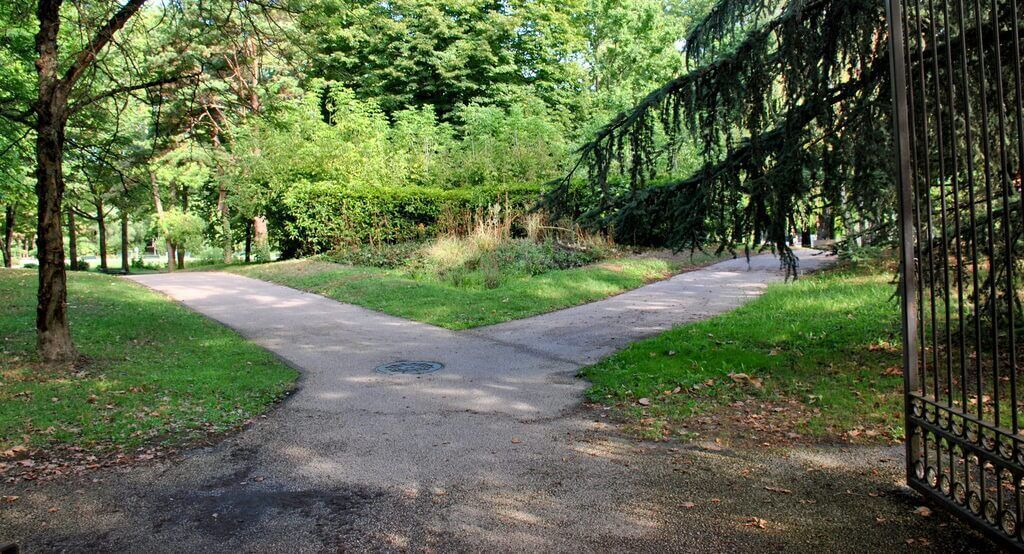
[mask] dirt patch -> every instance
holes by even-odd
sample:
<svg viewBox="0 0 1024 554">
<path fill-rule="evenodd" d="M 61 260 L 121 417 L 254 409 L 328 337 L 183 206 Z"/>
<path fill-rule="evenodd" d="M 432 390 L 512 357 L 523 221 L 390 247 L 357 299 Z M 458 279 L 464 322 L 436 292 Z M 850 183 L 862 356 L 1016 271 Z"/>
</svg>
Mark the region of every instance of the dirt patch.
<svg viewBox="0 0 1024 554">
<path fill-rule="evenodd" d="M 382 495 L 378 493 L 362 489 L 334 491 L 302 490 L 259 490 L 238 486 L 214 494 L 190 497 L 185 500 L 192 505 L 186 518 L 205 534 L 223 539 L 238 535 L 270 518 L 294 517 L 330 527 L 332 533 L 341 534 L 355 521 L 368 505 Z"/>
</svg>

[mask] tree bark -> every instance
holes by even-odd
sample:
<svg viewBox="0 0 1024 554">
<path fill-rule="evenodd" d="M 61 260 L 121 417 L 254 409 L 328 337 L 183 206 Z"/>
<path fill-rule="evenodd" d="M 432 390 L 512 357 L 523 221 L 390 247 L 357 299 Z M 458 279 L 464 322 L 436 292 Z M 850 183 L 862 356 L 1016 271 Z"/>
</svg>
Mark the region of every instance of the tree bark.
<svg viewBox="0 0 1024 554">
<path fill-rule="evenodd" d="M 130 269 L 128 235 L 128 216 L 126 211 L 122 209 L 120 213 L 121 251 L 121 272 L 128 275 Z"/>
<path fill-rule="evenodd" d="M 245 241 L 244 260 L 246 264 L 251 263 L 251 256 L 253 233 L 253 221 L 247 221 L 245 228 Z"/>
<path fill-rule="evenodd" d="M 102 200 L 97 200 L 96 206 L 97 210 L 96 218 L 98 229 L 99 255 L 100 257 L 100 270 L 105 273 L 109 271 L 107 260 L 107 239 L 104 206 Z"/>
<path fill-rule="evenodd" d="M 73 361 L 77 356 L 71 337 L 67 313 L 67 282 L 63 243 L 60 221 L 64 183 L 62 172 L 62 151 L 64 140 L 65 112 L 52 104 L 57 91 L 51 90 L 47 93 L 41 90 L 40 97 L 47 100 L 37 107 L 36 174 L 37 179 L 36 186 L 38 222 L 37 227 L 37 246 L 39 262 L 39 280 L 36 324 L 38 349 L 43 362 L 54 363 Z M 75 248 L 73 214 L 69 211 L 69 222 L 72 235 L 72 248 Z M 76 252 L 72 251 L 72 259 L 77 267 Z"/>
<path fill-rule="evenodd" d="M 13 203 L 5 206 L 5 217 L 4 240 L 2 247 L 4 267 L 9 268 L 13 267 L 12 246 L 16 212 L 16 207 Z"/>
<path fill-rule="evenodd" d="M 252 221 L 253 229 L 253 236 L 254 244 L 258 247 L 263 247 L 267 246 L 269 238 L 268 235 L 268 226 L 266 218 L 258 215 L 254 217 Z"/>
<path fill-rule="evenodd" d="M 164 212 L 161 197 L 160 199 L 159 189 L 155 174 L 151 170 L 150 175 L 151 189 L 154 202 L 154 206 L 159 220 L 163 219 Z M 172 273 L 175 269 L 175 259 L 174 248 L 169 240 L 165 240 L 165 244 L 167 253 L 167 270 Z"/>
<path fill-rule="evenodd" d="M 188 188 L 182 187 L 179 193 L 179 200 L 181 207 L 183 213 L 188 213 L 189 203 Z M 186 253 L 184 248 L 175 247 L 178 268 L 185 268 L 185 255 Z"/>
<path fill-rule="evenodd" d="M 67 219 L 69 243 L 69 253 L 70 259 L 69 263 L 71 271 L 75 271 L 79 269 L 79 261 L 77 253 L 77 230 L 73 206 L 69 206 L 67 209 Z"/>
<path fill-rule="evenodd" d="M 146 0 L 129 0 L 120 6 L 113 16 L 99 28 L 86 45 L 70 58 L 70 64 L 63 76 L 59 75 L 60 59 L 58 45 L 62 0 L 39 0 L 36 7 L 39 29 L 35 37 L 35 49 L 38 55 L 35 62 L 38 78 L 35 112 L 36 150 L 37 240 L 39 264 L 39 281 L 36 326 L 38 350 L 44 363 L 72 362 L 78 355 L 72 343 L 67 314 L 67 283 L 60 218 L 65 187 L 62 171 L 62 159 L 66 125 L 69 114 L 68 98 L 76 83 L 125 23 L 139 11 Z"/>
<path fill-rule="evenodd" d="M 221 216 L 221 224 L 223 236 L 223 249 L 224 263 L 229 264 L 233 263 L 233 247 L 234 245 L 230 227 L 230 221 L 228 208 L 226 200 L 227 192 L 225 187 L 222 183 L 219 190 L 218 203 L 218 210 Z"/>
</svg>

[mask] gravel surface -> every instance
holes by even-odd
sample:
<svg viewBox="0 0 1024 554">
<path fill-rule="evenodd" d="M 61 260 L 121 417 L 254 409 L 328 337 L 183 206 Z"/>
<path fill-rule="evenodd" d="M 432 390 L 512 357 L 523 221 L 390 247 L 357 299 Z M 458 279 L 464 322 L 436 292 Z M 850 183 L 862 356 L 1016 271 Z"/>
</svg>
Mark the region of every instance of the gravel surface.
<svg viewBox="0 0 1024 554">
<path fill-rule="evenodd" d="M 67 551 L 225 552 L 418 551 L 761 551 L 768 550 L 865 552 L 921 548 L 945 551 L 990 551 L 994 547 L 947 516 L 912 514 L 921 500 L 901 486 L 902 450 L 888 447 L 731 450 L 715 443 L 680 445 L 638 442 L 620 433 L 599 410 L 580 406 L 585 383 L 574 377 L 577 369 L 639 338 L 733 308 L 783 277 L 773 256 L 717 264 L 599 302 L 525 320 L 460 333 L 399 319 L 303 292 L 226 273 L 186 273 L 139 276 L 133 278 L 242 333 L 303 371 L 299 390 L 277 410 L 215 446 L 194 450 L 176 458 L 51 482 L 0 485 L 0 496 L 19 495 L 17 502 L 0 504 L 0 544 L 15 540 L 28 552 Z M 405 359 L 444 362 L 446 369 L 427 375 L 385 375 L 374 370 L 382 364 Z M 826 259 L 804 255 L 803 268 L 821 265 Z"/>
</svg>

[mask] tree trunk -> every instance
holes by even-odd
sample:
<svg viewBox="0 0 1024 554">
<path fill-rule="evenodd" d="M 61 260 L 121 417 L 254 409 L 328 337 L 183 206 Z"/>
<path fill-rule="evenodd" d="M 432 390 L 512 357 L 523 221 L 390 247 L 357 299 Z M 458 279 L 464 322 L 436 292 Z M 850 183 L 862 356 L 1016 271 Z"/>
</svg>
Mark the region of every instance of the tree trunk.
<svg viewBox="0 0 1024 554">
<path fill-rule="evenodd" d="M 254 244 L 258 247 L 266 247 L 269 239 L 268 234 L 268 227 L 266 218 L 262 216 L 255 216 L 252 221 L 253 229 L 253 236 Z"/>
<path fill-rule="evenodd" d="M 65 186 L 62 173 L 62 153 L 66 117 L 63 109 L 56 108 L 54 96 L 58 96 L 54 86 L 44 90 L 41 85 L 40 102 L 37 107 L 36 174 L 36 186 L 38 222 L 37 229 L 37 243 L 39 263 L 39 278 L 36 326 L 37 330 L 37 344 L 41 358 L 46 362 L 72 362 L 77 356 L 71 337 L 67 314 L 67 282 L 60 217 Z M 69 212 L 70 229 L 74 229 L 73 216 Z"/>
<path fill-rule="evenodd" d="M 245 228 L 245 241 L 244 260 L 246 264 L 251 263 L 252 238 L 253 232 L 253 225 L 252 221 L 247 221 Z"/>
<path fill-rule="evenodd" d="M 101 199 L 96 202 L 97 212 L 96 218 L 98 229 L 99 252 L 100 260 L 100 270 L 105 273 L 109 271 L 107 260 L 107 242 L 104 207 Z"/>
<path fill-rule="evenodd" d="M 121 249 L 121 272 L 128 275 L 130 269 L 128 235 L 128 216 L 126 211 L 122 209 L 120 212 Z"/>
<path fill-rule="evenodd" d="M 77 253 L 77 231 L 73 207 L 69 206 L 67 209 L 67 221 L 69 237 L 69 252 L 70 260 L 69 264 L 72 271 L 78 270 L 80 266 Z"/>
<path fill-rule="evenodd" d="M 186 253 L 184 249 L 176 247 L 175 250 L 177 262 L 177 268 L 185 268 L 185 255 Z"/>
<path fill-rule="evenodd" d="M 175 271 L 176 267 L 176 250 L 174 245 L 169 241 L 165 241 L 166 252 L 167 256 L 167 270 L 171 272 Z"/>
<path fill-rule="evenodd" d="M 233 238 L 231 233 L 228 207 L 226 201 L 227 192 L 225 187 L 222 183 L 219 190 L 218 203 L 218 207 L 221 217 L 221 222 L 223 237 L 223 249 L 224 263 L 229 264 L 233 263 Z"/>
<path fill-rule="evenodd" d="M 12 246 L 15 222 L 16 208 L 15 204 L 8 204 L 5 209 L 4 241 L 2 247 L 4 267 L 9 268 L 13 267 Z"/>
<path fill-rule="evenodd" d="M 155 174 L 151 170 L 150 175 L 151 189 L 154 202 L 154 206 L 158 216 L 158 220 L 162 220 L 164 212 L 162 202 L 159 193 L 159 189 Z M 165 240 L 165 244 L 167 253 L 167 271 L 172 272 L 175 270 L 175 261 L 174 248 L 170 241 Z"/>
<path fill-rule="evenodd" d="M 188 213 L 189 201 L 188 190 L 186 187 L 182 187 L 178 195 L 181 208 L 183 213 Z M 175 247 L 178 268 L 185 268 L 185 255 L 186 253 L 184 248 Z"/>
<path fill-rule="evenodd" d="M 817 231 L 818 238 L 821 240 L 829 240 L 834 239 L 835 231 L 835 216 L 833 210 L 829 207 L 827 207 L 822 210 L 819 220 Z"/>
<path fill-rule="evenodd" d="M 35 49 L 38 55 L 35 64 L 38 76 L 35 110 L 36 153 L 37 239 L 39 266 L 39 281 L 36 328 L 39 353 L 44 362 L 71 362 L 77 357 L 71 338 L 67 315 L 67 283 L 60 218 L 65 187 L 62 171 L 62 157 L 68 113 L 68 99 L 73 87 L 116 33 L 140 10 L 146 0 L 130 0 L 120 6 L 108 22 L 100 27 L 84 49 L 74 56 L 63 77 L 59 73 L 58 39 L 61 20 L 61 0 L 40 0 L 35 3 L 39 29 L 35 36 Z"/>
</svg>

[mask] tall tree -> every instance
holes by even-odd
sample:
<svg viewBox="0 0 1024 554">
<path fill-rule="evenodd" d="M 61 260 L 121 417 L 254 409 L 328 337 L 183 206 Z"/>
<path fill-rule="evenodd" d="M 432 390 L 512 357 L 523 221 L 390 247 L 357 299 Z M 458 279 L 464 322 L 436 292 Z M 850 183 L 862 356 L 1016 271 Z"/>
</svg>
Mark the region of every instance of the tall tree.
<svg viewBox="0 0 1024 554">
<path fill-rule="evenodd" d="M 40 0 L 37 9 L 39 28 L 36 38 L 38 85 L 37 99 L 34 106 L 36 142 L 36 187 L 38 222 L 37 238 L 39 263 L 39 283 L 36 325 L 39 354 L 47 362 L 71 362 L 77 355 L 71 337 L 67 316 L 67 291 L 60 217 L 65 186 L 62 163 L 67 121 L 76 107 L 69 104 L 76 87 L 98 55 L 143 5 L 146 0 L 131 0 L 120 6 L 108 20 L 92 34 L 92 38 L 71 59 L 70 65 L 63 70 L 59 54 L 62 0 Z"/>
<path fill-rule="evenodd" d="M 117 96 L 181 81 L 195 76 L 195 69 L 186 63 L 194 57 L 178 56 L 178 62 L 154 66 L 144 59 L 150 52 L 131 51 L 131 41 L 115 41 L 115 36 L 124 34 L 128 23 L 139 20 L 145 0 L 129 0 L 125 2 L 64 2 L 60 0 L 39 0 L 35 5 L 35 46 L 36 92 L 32 105 L 24 109 L 5 105 L 2 113 L 7 119 L 27 123 L 35 134 L 36 189 L 38 225 L 39 288 L 36 328 L 40 356 L 46 362 L 68 362 L 78 356 L 72 342 L 67 317 L 67 294 L 63 242 L 60 221 L 65 186 L 63 169 L 68 121 L 84 108 Z M 186 7 L 174 2 L 156 7 L 155 26 L 169 25 L 182 35 L 193 40 L 201 34 L 206 41 L 217 35 L 226 42 L 229 29 L 224 23 L 240 16 L 239 4 L 227 1 L 203 3 L 193 15 L 206 24 L 201 30 L 189 29 L 182 24 Z M 279 3 L 253 5 L 242 15 L 251 16 L 276 9 Z M 22 13 L 33 3 L 21 0 L 17 5 Z M 74 28 L 61 28 L 69 20 Z"/>
<path fill-rule="evenodd" d="M 431 106 L 443 120 L 460 104 L 491 101 L 510 88 L 530 86 L 552 103 L 559 96 L 568 97 L 582 89 L 582 75 L 572 56 L 582 44 L 582 35 L 571 19 L 573 1 L 567 4 L 485 0 L 398 0 L 390 3 L 367 0 L 325 0 L 314 4 L 300 19 L 301 25 L 313 38 L 315 53 L 311 76 L 339 83 L 362 97 L 375 99 L 388 114 L 407 108 Z"/>
<path fill-rule="evenodd" d="M 665 244 L 677 248 L 700 248 L 711 242 L 728 248 L 737 243 L 759 243 L 765 239 L 780 252 L 787 268 L 795 270 L 797 262 L 787 243 L 787 235 L 810 202 L 822 199 L 832 206 L 855 206 L 857 216 L 879 223 L 892 220 L 888 67 L 883 3 L 873 0 L 719 0 L 684 40 L 687 70 L 643 98 L 635 107 L 617 116 L 582 147 L 579 167 L 585 167 L 597 201 L 582 217 L 591 224 L 613 228 L 622 240 Z M 672 175 L 674 153 L 690 136 L 695 140 L 703 162 L 696 172 Z M 566 205 L 575 170 L 565 178 L 552 198 L 554 205 Z"/>
</svg>

